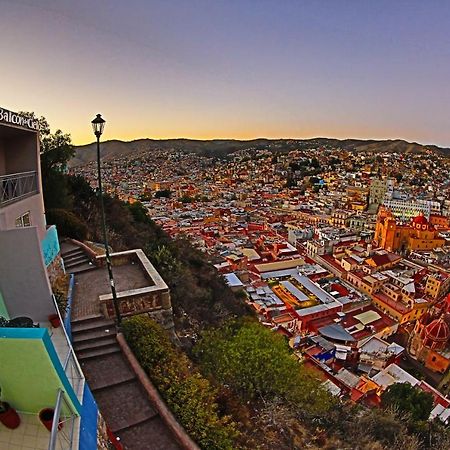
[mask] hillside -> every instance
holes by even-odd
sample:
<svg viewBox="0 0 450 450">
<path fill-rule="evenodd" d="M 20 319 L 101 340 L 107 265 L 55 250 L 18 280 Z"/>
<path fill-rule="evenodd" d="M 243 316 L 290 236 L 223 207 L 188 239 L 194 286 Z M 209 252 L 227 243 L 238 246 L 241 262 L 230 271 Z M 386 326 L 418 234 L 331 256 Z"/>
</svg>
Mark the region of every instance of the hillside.
<svg viewBox="0 0 450 450">
<path fill-rule="evenodd" d="M 102 143 L 102 155 L 104 159 L 108 159 L 147 152 L 157 149 L 180 149 L 201 154 L 207 156 L 224 156 L 239 150 L 251 148 L 266 149 L 273 151 L 288 151 L 300 148 L 331 147 L 357 151 L 361 151 L 414 153 L 430 150 L 450 156 L 450 148 L 443 148 L 433 145 L 424 145 L 416 143 L 412 143 L 402 140 L 365 140 L 349 139 L 343 140 L 324 138 L 317 138 L 304 140 L 290 139 L 259 139 L 242 141 L 238 140 L 196 140 L 179 138 L 163 140 L 140 139 L 128 142 L 117 140 L 106 141 Z M 70 168 L 96 160 L 96 144 L 92 143 L 82 146 L 75 147 L 75 155 L 69 164 Z"/>
</svg>

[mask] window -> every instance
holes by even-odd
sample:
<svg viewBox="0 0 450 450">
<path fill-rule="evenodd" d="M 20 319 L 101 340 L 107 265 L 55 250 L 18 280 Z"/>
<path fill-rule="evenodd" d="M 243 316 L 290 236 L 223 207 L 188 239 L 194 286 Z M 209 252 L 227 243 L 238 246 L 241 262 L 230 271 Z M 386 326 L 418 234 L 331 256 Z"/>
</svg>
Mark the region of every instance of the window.
<svg viewBox="0 0 450 450">
<path fill-rule="evenodd" d="M 31 218 L 29 210 L 28 212 L 27 212 L 21 216 L 18 217 L 15 222 L 17 228 L 18 227 L 30 227 L 31 225 Z"/>
</svg>

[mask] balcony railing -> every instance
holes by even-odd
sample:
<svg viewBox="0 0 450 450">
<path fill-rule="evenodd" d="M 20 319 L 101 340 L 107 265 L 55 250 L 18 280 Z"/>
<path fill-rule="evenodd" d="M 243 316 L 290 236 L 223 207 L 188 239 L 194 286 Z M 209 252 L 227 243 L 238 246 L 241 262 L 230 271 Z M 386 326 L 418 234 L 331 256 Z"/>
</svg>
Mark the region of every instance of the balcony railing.
<svg viewBox="0 0 450 450">
<path fill-rule="evenodd" d="M 13 174 L 0 176 L 0 207 L 19 200 L 27 196 L 38 192 L 37 174 L 34 170 L 29 172 L 15 173 Z"/>
<path fill-rule="evenodd" d="M 59 318 L 62 325 L 62 329 L 67 345 L 67 353 L 64 359 L 61 363 L 64 371 L 73 389 L 75 394 L 80 402 L 82 398 L 83 394 L 84 384 L 84 376 L 74 352 L 70 339 L 64 326 L 64 322 L 59 309 L 56 299 L 55 295 L 52 295 L 53 301 Z"/>
<path fill-rule="evenodd" d="M 77 416 L 66 397 L 64 392 L 62 390 L 58 390 L 56 404 L 54 410 L 54 417 L 50 436 L 50 440 L 48 450 L 74 450 L 75 423 Z"/>
</svg>

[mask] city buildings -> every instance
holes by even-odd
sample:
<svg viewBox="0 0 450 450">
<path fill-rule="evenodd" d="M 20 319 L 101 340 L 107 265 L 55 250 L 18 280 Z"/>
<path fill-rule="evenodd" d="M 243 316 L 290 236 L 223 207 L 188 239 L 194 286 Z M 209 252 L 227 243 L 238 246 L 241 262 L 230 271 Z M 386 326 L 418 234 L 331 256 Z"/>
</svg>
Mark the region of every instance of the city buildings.
<svg viewBox="0 0 450 450">
<path fill-rule="evenodd" d="M 142 200 L 152 218 L 172 237 L 184 236 L 202 251 L 235 292 L 248 303 L 263 324 L 288 339 L 300 360 L 307 361 L 326 378 L 331 391 L 371 406 L 379 406 L 381 394 L 395 377 L 415 383 L 408 373 L 409 367 L 419 367 L 428 383 L 419 384 L 424 390 L 445 389 L 448 367 L 442 357 L 446 355 L 447 344 L 435 349 L 423 338 L 419 323 L 429 325 L 428 315 L 450 291 L 450 231 L 446 200 L 450 194 L 450 170 L 447 157 L 436 153 L 414 154 L 354 152 L 336 147 L 314 147 L 312 142 L 310 148 L 302 146 L 295 150 L 277 151 L 270 147 L 239 150 L 221 158 L 178 149 L 166 149 L 106 161 L 106 185 L 112 193 L 125 200 Z M 71 170 L 95 184 L 95 166 L 88 164 Z M 446 419 L 448 403 L 443 394 L 437 393 L 435 416 Z M 450 324 L 446 311 L 440 321 Z M 412 346 L 409 338 L 418 335 Z"/>
</svg>

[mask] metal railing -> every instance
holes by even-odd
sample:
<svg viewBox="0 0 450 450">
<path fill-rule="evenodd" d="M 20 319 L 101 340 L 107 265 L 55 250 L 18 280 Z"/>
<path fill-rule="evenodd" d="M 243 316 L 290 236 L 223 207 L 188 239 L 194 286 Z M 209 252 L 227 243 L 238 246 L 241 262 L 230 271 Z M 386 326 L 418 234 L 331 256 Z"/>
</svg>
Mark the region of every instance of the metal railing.
<svg viewBox="0 0 450 450">
<path fill-rule="evenodd" d="M 63 368 L 68 379 L 78 399 L 81 401 L 82 395 L 82 391 L 84 387 L 84 377 L 82 373 L 77 360 L 74 353 L 73 349 L 69 343 L 70 347 L 64 362 Z"/>
<path fill-rule="evenodd" d="M 13 174 L 0 176 L 0 207 L 19 200 L 31 194 L 38 192 L 37 174 L 34 170 L 29 172 L 15 173 Z"/>
<path fill-rule="evenodd" d="M 54 410 L 53 420 L 48 450 L 72 450 L 73 448 L 75 428 L 75 422 L 77 418 L 77 415 L 74 411 L 70 403 L 67 399 L 63 390 L 58 389 L 56 404 Z"/>
<path fill-rule="evenodd" d="M 64 326 L 64 322 L 59 309 L 54 293 L 52 296 L 55 307 L 65 336 L 68 348 L 68 351 L 65 357 L 64 361 L 61 361 L 65 373 L 76 395 L 80 402 L 83 394 L 84 384 L 84 376 L 82 372 L 81 368 L 75 355 L 70 339 Z"/>
</svg>

